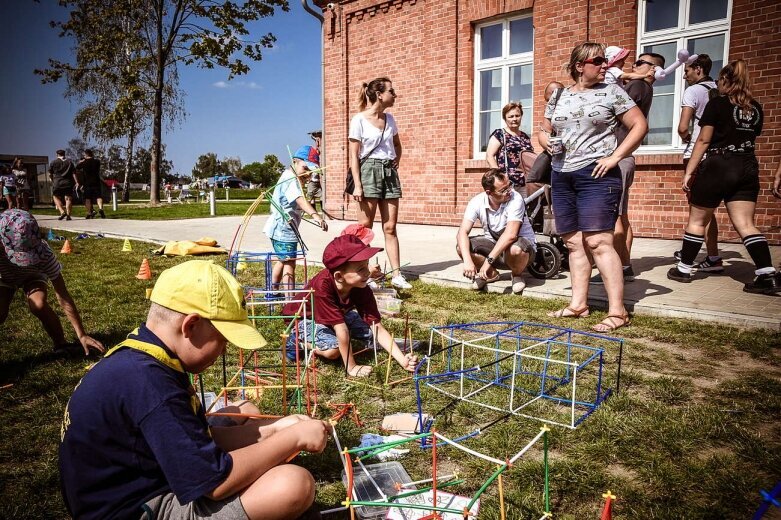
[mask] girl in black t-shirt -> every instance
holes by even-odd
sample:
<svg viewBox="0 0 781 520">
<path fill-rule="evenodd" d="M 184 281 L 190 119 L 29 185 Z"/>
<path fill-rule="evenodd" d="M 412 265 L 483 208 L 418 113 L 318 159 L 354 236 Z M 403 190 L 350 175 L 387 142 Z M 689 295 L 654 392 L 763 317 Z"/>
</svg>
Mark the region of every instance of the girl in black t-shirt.
<svg viewBox="0 0 781 520">
<path fill-rule="evenodd" d="M 668 279 L 690 283 L 693 264 L 704 240 L 705 226 L 710 220 L 716 207 L 723 201 L 733 225 L 740 236 L 756 267 L 754 281 L 743 286 L 746 292 L 770 294 L 781 293 L 781 275 L 773 266 L 767 241 L 754 224 L 754 214 L 759 191 L 759 168 L 754 151 L 756 138 L 762 132 L 763 114 L 761 105 L 753 99 L 746 64 L 743 60 L 734 60 L 721 70 L 717 83 L 720 95 L 708 103 L 699 122 L 701 130 L 686 169 L 683 181 L 683 190 L 690 193 L 690 212 L 679 263 L 668 272 Z M 700 162 L 706 154 L 707 158 Z"/>
</svg>

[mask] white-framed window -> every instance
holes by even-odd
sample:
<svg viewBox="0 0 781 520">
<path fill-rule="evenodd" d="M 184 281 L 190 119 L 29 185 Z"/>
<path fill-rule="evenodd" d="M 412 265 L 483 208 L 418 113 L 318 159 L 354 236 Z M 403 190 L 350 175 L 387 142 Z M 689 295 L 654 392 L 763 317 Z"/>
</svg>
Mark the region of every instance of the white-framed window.
<svg viewBox="0 0 781 520">
<path fill-rule="evenodd" d="M 692 54 L 708 54 L 714 63 L 710 74 L 714 79 L 727 61 L 729 43 L 732 0 L 641 0 L 639 12 L 637 56 L 645 52 L 655 52 L 665 57 L 666 67 L 675 62 L 679 49 L 686 49 Z M 677 131 L 680 114 L 680 105 L 683 92 L 688 85 L 683 79 L 683 67 L 679 67 L 664 79 L 655 81 L 653 101 L 649 115 L 649 131 L 639 152 L 672 151 L 681 149 L 683 145 Z"/>
<path fill-rule="evenodd" d="M 521 129 L 531 135 L 532 107 L 533 52 L 534 32 L 531 13 L 488 22 L 475 26 L 474 125 L 474 144 L 473 157 L 480 159 L 484 158 L 489 137 L 494 130 L 503 126 L 501 110 L 510 101 L 520 102 L 523 107 L 523 115 Z"/>
</svg>

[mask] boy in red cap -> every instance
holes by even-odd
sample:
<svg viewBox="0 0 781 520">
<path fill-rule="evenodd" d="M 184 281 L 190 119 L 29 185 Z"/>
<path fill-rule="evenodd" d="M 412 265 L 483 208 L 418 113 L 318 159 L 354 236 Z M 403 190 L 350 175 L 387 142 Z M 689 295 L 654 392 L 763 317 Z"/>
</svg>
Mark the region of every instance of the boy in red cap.
<svg viewBox="0 0 781 520">
<path fill-rule="evenodd" d="M 307 300 L 306 316 L 311 316 L 315 323 L 314 341 L 312 341 L 312 323 L 305 319 L 300 320 L 297 334 L 293 332 L 288 339 L 287 356 L 295 360 L 298 339 L 313 343 L 316 354 L 327 359 L 341 359 L 349 376 L 364 377 L 371 373 L 371 367 L 357 364 L 354 358 L 350 343 L 351 339 L 370 341 L 374 338 L 370 326 L 374 329 L 377 343 L 388 352 L 405 370 L 414 371 L 418 358 L 411 354 L 404 354 L 381 323 L 381 317 L 372 291 L 368 286 L 371 274 L 368 263 L 370 258 L 384 249 L 368 246 L 355 235 L 349 234 L 337 237 L 326 246 L 323 255 L 323 263 L 326 268 L 310 280 L 304 289 L 314 289 L 314 310 L 310 308 L 308 299 L 301 295 L 297 300 Z M 283 315 L 294 316 L 299 309 L 301 303 L 291 302 L 283 308 Z"/>
</svg>

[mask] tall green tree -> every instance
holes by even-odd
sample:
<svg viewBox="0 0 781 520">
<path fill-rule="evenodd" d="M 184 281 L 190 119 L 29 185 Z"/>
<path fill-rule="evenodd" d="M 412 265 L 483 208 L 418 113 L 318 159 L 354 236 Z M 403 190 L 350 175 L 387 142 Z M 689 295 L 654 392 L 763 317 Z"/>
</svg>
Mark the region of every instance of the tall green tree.
<svg viewBox="0 0 781 520">
<path fill-rule="evenodd" d="M 91 37 L 101 41 L 111 40 L 132 51 L 132 71 L 151 70 L 152 95 L 151 178 L 151 202 L 159 202 L 159 188 L 163 119 L 167 82 L 180 64 L 187 65 L 194 64 L 206 68 L 222 67 L 227 69 L 229 78 L 249 72 L 250 68 L 243 58 L 255 61 L 261 60 L 263 49 L 271 47 L 276 40 L 270 32 L 255 40 L 249 38 L 248 23 L 273 15 L 276 8 L 289 11 L 288 0 L 252 0 L 219 2 L 212 0 L 59 0 L 60 4 L 71 9 L 70 20 L 59 25 L 61 36 L 73 36 L 81 33 L 79 23 L 88 20 L 114 21 L 125 20 L 126 26 L 119 31 L 108 22 L 105 29 L 98 25 Z M 97 68 L 114 61 L 115 48 L 107 44 L 96 47 L 93 62 Z M 56 62 L 51 68 L 60 73 L 80 67 Z M 77 49 L 86 40 L 76 38 Z"/>
<path fill-rule="evenodd" d="M 209 151 L 208 153 L 200 155 L 197 160 L 195 165 L 192 170 L 192 177 L 200 179 L 203 178 L 211 177 L 220 173 L 220 163 L 217 158 L 217 154 Z"/>
<path fill-rule="evenodd" d="M 275 154 L 267 154 L 264 158 L 264 162 L 252 162 L 242 167 L 237 174 L 238 177 L 263 187 L 269 187 L 274 185 L 283 171 L 284 167 Z"/>
</svg>

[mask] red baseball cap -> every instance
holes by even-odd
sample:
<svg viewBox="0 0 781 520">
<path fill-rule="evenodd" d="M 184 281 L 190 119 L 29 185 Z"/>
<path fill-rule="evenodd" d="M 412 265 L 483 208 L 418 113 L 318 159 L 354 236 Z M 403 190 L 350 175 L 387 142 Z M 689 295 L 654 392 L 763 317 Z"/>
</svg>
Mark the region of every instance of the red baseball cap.
<svg viewBox="0 0 781 520">
<path fill-rule="evenodd" d="M 336 237 L 327 245 L 323 253 L 323 263 L 328 270 L 333 270 L 341 266 L 347 262 L 368 260 L 384 248 L 371 247 L 363 243 L 360 238 L 354 235 L 347 234 Z"/>
</svg>

